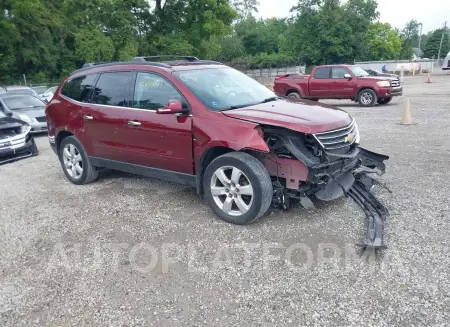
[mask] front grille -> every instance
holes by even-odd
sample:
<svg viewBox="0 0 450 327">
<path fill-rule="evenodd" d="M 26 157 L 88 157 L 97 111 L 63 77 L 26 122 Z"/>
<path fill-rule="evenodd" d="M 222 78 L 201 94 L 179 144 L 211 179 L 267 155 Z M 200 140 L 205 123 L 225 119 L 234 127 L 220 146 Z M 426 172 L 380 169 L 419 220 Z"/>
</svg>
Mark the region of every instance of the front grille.
<svg viewBox="0 0 450 327">
<path fill-rule="evenodd" d="M 46 117 L 44 116 L 40 117 L 36 117 L 36 120 L 39 122 L 46 122 Z"/>
<path fill-rule="evenodd" d="M 334 150 L 343 149 L 352 145 L 356 141 L 357 131 L 356 127 L 355 120 L 351 120 L 353 121 L 347 126 L 343 128 L 333 130 L 321 133 L 314 134 L 314 136 L 326 151 L 334 152 Z"/>
<path fill-rule="evenodd" d="M 398 87 L 400 86 L 400 82 L 397 78 L 396 80 L 391 81 L 391 87 Z"/>
</svg>

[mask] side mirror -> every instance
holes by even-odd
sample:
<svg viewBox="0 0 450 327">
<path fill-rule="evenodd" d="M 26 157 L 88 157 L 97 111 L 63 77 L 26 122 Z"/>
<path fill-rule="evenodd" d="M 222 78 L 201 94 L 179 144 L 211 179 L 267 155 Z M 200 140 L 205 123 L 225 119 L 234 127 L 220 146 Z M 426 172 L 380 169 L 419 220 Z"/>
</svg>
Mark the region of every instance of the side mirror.
<svg viewBox="0 0 450 327">
<path fill-rule="evenodd" d="M 10 111 L 6 111 L 5 114 L 6 116 L 11 117 L 13 116 L 13 113 Z"/>
<path fill-rule="evenodd" d="M 169 103 L 162 108 L 158 108 L 156 111 L 157 114 L 173 114 L 182 113 L 183 111 L 182 105 L 180 101 L 176 100 L 169 100 Z"/>
<path fill-rule="evenodd" d="M 351 75 L 347 73 L 347 74 L 344 75 L 344 78 L 349 79 L 349 80 L 353 78 L 352 77 Z"/>
</svg>

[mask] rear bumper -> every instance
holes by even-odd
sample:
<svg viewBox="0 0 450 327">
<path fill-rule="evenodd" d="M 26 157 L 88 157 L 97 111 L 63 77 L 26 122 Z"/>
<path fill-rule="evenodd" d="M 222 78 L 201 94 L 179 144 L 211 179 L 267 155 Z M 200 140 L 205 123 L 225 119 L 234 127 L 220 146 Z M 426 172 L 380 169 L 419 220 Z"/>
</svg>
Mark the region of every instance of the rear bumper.
<svg viewBox="0 0 450 327">
<path fill-rule="evenodd" d="M 48 132 L 47 122 L 34 122 L 30 123 L 27 123 L 31 126 L 31 130 L 30 132 L 34 134 L 39 133 L 44 133 Z"/>
<path fill-rule="evenodd" d="M 15 148 L 5 148 L 0 150 L 0 164 L 4 164 L 26 158 L 34 156 L 38 154 L 38 150 L 33 137 L 30 135 L 30 139 L 20 146 Z"/>
</svg>

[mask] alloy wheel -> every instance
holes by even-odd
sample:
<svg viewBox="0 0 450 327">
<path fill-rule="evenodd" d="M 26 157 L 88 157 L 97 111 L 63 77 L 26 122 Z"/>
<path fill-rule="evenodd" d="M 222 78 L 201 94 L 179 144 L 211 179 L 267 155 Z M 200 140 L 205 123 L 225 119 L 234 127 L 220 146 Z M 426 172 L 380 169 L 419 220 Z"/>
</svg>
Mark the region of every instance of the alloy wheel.
<svg viewBox="0 0 450 327">
<path fill-rule="evenodd" d="M 368 92 L 364 92 L 361 96 L 361 101 L 364 105 L 368 105 L 372 102 L 373 98 L 372 94 L 371 94 Z"/>
<path fill-rule="evenodd" d="M 72 179 L 78 179 L 82 177 L 83 171 L 83 163 L 82 159 L 81 154 L 77 148 L 72 144 L 67 144 L 63 150 L 63 159 L 64 167 L 66 171 Z"/>
<path fill-rule="evenodd" d="M 211 179 L 210 187 L 213 198 L 218 207 L 227 214 L 233 216 L 240 216 L 248 212 L 253 202 L 254 195 L 254 191 L 251 183 L 247 176 L 238 168 L 230 166 L 223 166 L 216 170 Z"/>
</svg>

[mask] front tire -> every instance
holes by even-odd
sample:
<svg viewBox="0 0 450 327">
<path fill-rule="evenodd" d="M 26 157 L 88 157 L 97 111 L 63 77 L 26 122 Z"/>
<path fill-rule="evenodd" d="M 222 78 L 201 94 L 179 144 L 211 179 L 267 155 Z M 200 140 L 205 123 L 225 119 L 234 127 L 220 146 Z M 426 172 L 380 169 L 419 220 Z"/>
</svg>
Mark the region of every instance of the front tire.
<svg viewBox="0 0 450 327">
<path fill-rule="evenodd" d="M 373 90 L 369 89 L 364 89 L 359 93 L 358 97 L 358 101 L 361 106 L 366 107 L 370 107 L 374 106 L 378 99 L 377 100 L 377 96 Z"/>
<path fill-rule="evenodd" d="M 271 205 L 273 194 L 272 182 L 266 169 L 261 162 L 249 154 L 241 152 L 232 152 L 223 155 L 213 160 L 207 168 L 204 175 L 203 184 L 205 196 L 210 206 L 217 216 L 227 222 L 239 225 L 244 225 L 253 222 L 265 214 Z"/>
<path fill-rule="evenodd" d="M 378 104 L 382 105 L 390 103 L 392 99 L 392 97 L 387 97 L 389 98 L 378 99 Z"/>
<path fill-rule="evenodd" d="M 69 136 L 62 141 L 59 147 L 59 157 L 64 172 L 66 176 L 73 184 L 80 185 L 90 183 L 97 179 L 98 175 L 97 169 L 91 165 L 88 156 L 80 142 L 73 136 Z"/>
</svg>

